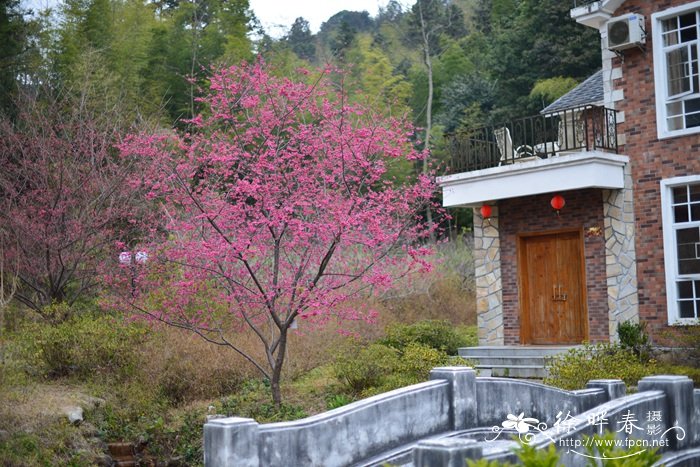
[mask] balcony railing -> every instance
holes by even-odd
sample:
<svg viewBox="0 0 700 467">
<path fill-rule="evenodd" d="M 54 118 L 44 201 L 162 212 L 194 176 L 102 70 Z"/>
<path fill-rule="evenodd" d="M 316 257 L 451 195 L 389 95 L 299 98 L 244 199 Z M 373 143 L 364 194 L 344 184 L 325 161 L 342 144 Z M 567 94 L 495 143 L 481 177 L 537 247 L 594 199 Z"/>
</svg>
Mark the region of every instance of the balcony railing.
<svg viewBox="0 0 700 467">
<path fill-rule="evenodd" d="M 573 153 L 579 151 L 599 150 L 613 152 L 618 152 L 616 125 L 617 126 L 615 110 L 594 106 L 586 106 L 564 110 L 548 115 L 539 115 L 513 120 L 504 124 L 485 127 L 449 135 L 447 137 L 451 160 L 446 174 L 466 172 L 539 159 L 544 159 L 564 153 Z"/>
<path fill-rule="evenodd" d="M 583 6 L 597 2 L 598 0 L 574 0 L 573 3 L 573 7 L 576 8 L 578 7 Z"/>
</svg>

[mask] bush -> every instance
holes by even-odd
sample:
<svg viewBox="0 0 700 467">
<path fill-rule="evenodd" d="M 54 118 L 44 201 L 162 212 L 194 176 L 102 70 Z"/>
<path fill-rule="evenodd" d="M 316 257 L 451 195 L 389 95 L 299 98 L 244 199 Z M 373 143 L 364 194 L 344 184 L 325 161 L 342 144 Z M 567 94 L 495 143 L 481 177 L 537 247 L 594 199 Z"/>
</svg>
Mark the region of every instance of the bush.
<svg viewBox="0 0 700 467">
<path fill-rule="evenodd" d="M 614 441 L 616 437 L 614 432 L 607 432 L 603 435 L 595 435 L 591 437 L 584 435 L 582 440 L 586 450 L 587 466 L 594 467 L 601 465 L 608 467 L 647 467 L 655 464 L 661 457 L 657 452 L 658 449 L 646 449 L 632 456 L 633 451 L 615 447 Z M 519 448 L 514 451 L 518 459 L 518 464 L 527 467 L 557 467 L 561 465 L 559 461 L 560 456 L 554 444 L 550 444 L 546 449 L 527 444 L 521 444 Z M 511 463 L 494 460 L 478 459 L 480 460 L 467 460 L 467 467 L 515 467 Z"/>
<path fill-rule="evenodd" d="M 662 334 L 663 338 L 669 340 L 673 346 L 682 347 L 685 351 L 685 358 L 679 360 L 697 367 L 700 360 L 700 321 L 697 321 L 695 325 L 682 325 L 672 326 Z"/>
<path fill-rule="evenodd" d="M 74 376 L 85 379 L 92 379 L 97 374 L 120 378 L 133 375 L 139 360 L 139 347 L 145 341 L 147 329 L 141 325 L 126 322 L 118 318 L 107 316 L 77 315 L 55 326 L 39 323 L 35 323 L 22 330 L 20 339 L 25 342 L 29 361 L 40 366 L 43 373 L 51 377 Z"/>
<path fill-rule="evenodd" d="M 626 321 L 617 325 L 617 332 L 620 344 L 624 348 L 630 350 L 639 357 L 641 361 L 648 361 L 651 357 L 651 346 L 648 333 L 646 332 L 647 325 L 644 321 L 637 323 Z"/>
<path fill-rule="evenodd" d="M 654 465 L 662 456 L 657 454 L 658 448 L 649 449 L 645 449 L 632 456 L 632 450 L 615 447 L 616 434 L 608 431 L 603 435 L 583 436 L 583 444 L 586 448 L 589 467 L 598 467 L 598 459 L 605 458 L 604 465 L 607 467 L 646 467 Z"/>
<path fill-rule="evenodd" d="M 444 352 L 425 345 L 413 342 L 408 344 L 400 350 L 387 345 L 375 343 L 363 348 L 359 346 L 344 352 L 336 359 L 333 366 L 335 375 L 346 391 L 355 396 L 366 397 L 398 388 L 422 382 L 427 380 L 431 369 L 438 366 L 451 365 L 466 365 L 465 361 L 458 357 L 450 357 Z"/>
<path fill-rule="evenodd" d="M 548 375 L 543 383 L 570 390 L 583 388 L 590 379 L 597 379 L 619 378 L 623 380 L 628 387 L 636 386 L 638 380 L 645 376 L 656 373 L 656 364 L 653 360 L 643 363 L 633 352 L 618 345 L 605 344 L 587 345 L 581 348 L 573 348 L 563 355 L 555 357 L 547 362 Z"/>
<path fill-rule="evenodd" d="M 362 348 L 348 348 L 341 352 L 334 363 L 334 372 L 339 381 L 353 394 L 358 395 L 371 388 L 382 385 L 387 376 L 392 374 L 398 366 L 400 355 L 397 349 L 381 344 L 376 343 Z"/>
<path fill-rule="evenodd" d="M 176 405 L 214 397 L 222 396 L 234 392 L 241 383 L 241 373 L 235 368 L 222 366 L 214 372 L 209 372 L 209 365 L 200 365 L 188 354 L 187 358 L 178 358 L 177 356 L 169 358 L 161 372 L 156 377 L 157 384 L 163 394 L 172 404 Z"/>
<path fill-rule="evenodd" d="M 326 397 L 326 406 L 327 410 L 332 410 L 349 404 L 355 401 L 351 397 L 345 394 L 328 394 Z"/>
<path fill-rule="evenodd" d="M 695 388 L 700 388 L 700 368 L 697 367 L 667 364 L 658 364 L 657 367 L 657 372 L 660 374 L 667 374 L 688 376 L 693 381 Z"/>
<path fill-rule="evenodd" d="M 447 321 L 437 320 L 427 320 L 408 325 L 399 323 L 390 325 L 386 328 L 386 337 L 378 341 L 380 343 L 400 350 L 410 344 L 420 344 L 451 355 L 456 355 L 458 348 L 469 344 L 464 335 L 462 335 L 455 330 L 455 326 Z"/>
</svg>

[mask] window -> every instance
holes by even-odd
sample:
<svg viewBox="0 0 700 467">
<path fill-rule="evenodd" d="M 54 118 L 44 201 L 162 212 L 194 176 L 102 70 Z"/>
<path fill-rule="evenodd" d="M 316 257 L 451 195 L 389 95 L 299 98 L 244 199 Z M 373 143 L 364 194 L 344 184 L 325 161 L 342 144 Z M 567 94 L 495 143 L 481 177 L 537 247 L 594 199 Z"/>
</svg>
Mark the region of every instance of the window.
<svg viewBox="0 0 700 467">
<path fill-rule="evenodd" d="M 700 132 L 700 72 L 699 59 L 700 37 L 700 1 L 652 14 L 652 24 L 653 32 L 658 136 L 660 138 Z"/>
<path fill-rule="evenodd" d="M 700 318 L 700 175 L 662 180 L 661 184 L 665 266 L 668 303 L 669 324 L 693 323 Z"/>
</svg>

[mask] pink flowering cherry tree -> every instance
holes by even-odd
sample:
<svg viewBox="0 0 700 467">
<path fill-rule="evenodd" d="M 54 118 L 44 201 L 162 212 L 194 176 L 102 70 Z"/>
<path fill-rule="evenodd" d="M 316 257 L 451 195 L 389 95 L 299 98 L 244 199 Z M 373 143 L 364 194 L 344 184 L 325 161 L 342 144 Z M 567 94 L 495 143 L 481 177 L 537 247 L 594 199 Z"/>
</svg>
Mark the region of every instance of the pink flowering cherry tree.
<svg viewBox="0 0 700 467">
<path fill-rule="evenodd" d="M 137 294 L 122 287 L 124 301 L 149 317 L 194 332 L 210 342 L 234 349 L 270 380 L 274 403 L 281 404 L 280 382 L 290 331 L 298 321 L 316 323 L 331 319 L 345 320 L 372 319 L 372 312 L 359 305 L 366 293 L 394 286 L 397 278 L 429 269 L 429 249 L 421 245 L 431 232 L 420 215 L 430 203 L 436 186 L 430 176 L 418 175 L 414 180 L 392 180 L 387 175 L 387 165 L 393 159 L 423 160 L 424 154 L 415 151 L 410 141 L 414 130 L 405 120 L 383 117 L 362 105 L 348 104 L 340 74 L 327 70 L 314 74 L 301 70 L 297 80 L 273 76 L 265 64 L 258 62 L 220 70 L 212 76 L 209 92 L 201 99 L 207 111 L 192 120 L 190 133 L 131 136 L 121 147 L 123 156 L 142 160 L 149 198 L 161 204 L 165 228 L 148 248 L 149 261 L 140 268 L 124 268 L 125 275 L 136 274 Z M 246 328 L 254 333 L 263 351 L 251 353 L 238 343 L 237 336 Z M 159 295 L 158 306 L 153 306 L 153 294 Z"/>
</svg>

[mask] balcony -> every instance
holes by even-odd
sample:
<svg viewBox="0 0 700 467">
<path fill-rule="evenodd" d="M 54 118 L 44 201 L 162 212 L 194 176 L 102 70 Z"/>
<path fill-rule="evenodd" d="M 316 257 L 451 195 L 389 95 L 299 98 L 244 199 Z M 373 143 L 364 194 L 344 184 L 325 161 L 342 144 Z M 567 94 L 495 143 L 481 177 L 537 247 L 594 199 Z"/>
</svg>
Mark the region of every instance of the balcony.
<svg viewBox="0 0 700 467">
<path fill-rule="evenodd" d="M 598 2 L 600 0 L 574 0 L 573 3 L 573 8 L 576 8 Z"/>
<path fill-rule="evenodd" d="M 474 206 L 503 199 L 588 188 L 619 189 L 624 187 L 624 168 L 629 158 L 618 154 L 618 140 L 615 110 L 593 105 L 563 109 L 550 114 L 517 119 L 504 124 L 480 128 L 448 136 L 451 161 L 445 175 L 436 180 L 443 189 L 443 206 Z"/>
<path fill-rule="evenodd" d="M 560 155 L 593 150 L 616 153 L 618 152 L 615 110 L 594 106 L 585 106 L 565 110 L 549 115 L 540 115 L 517 119 L 501 125 L 489 126 L 447 136 L 451 161 L 446 174 L 461 173 L 541 159 L 546 159 Z"/>
</svg>

